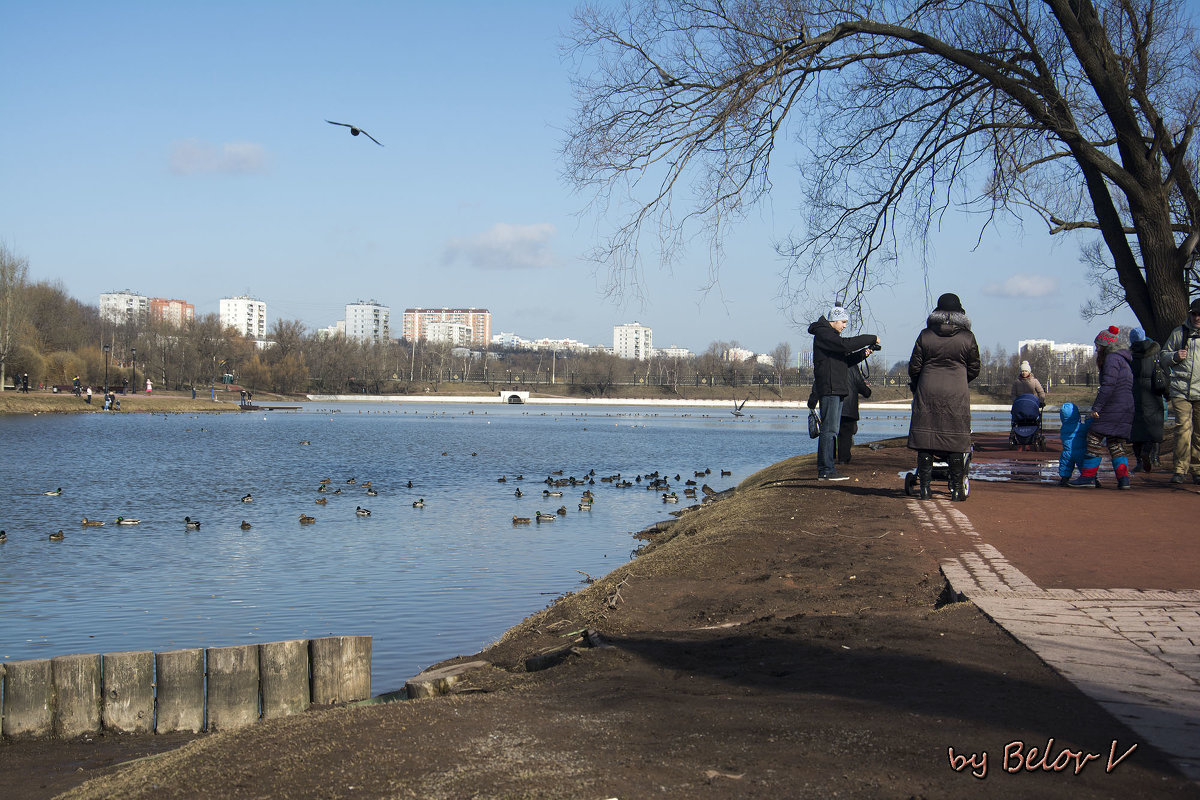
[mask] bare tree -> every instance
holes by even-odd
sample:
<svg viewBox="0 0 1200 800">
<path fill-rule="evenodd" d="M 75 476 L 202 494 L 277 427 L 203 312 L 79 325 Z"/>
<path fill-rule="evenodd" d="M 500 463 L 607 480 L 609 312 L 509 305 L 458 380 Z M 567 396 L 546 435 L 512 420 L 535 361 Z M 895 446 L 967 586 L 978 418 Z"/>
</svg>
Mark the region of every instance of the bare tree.
<svg viewBox="0 0 1200 800">
<path fill-rule="evenodd" d="M 26 261 L 13 255 L 4 244 L 0 242 L 0 391 L 3 391 L 6 367 L 18 344 L 17 331 L 24 317 L 24 292 L 27 280 L 28 265 Z"/>
<path fill-rule="evenodd" d="M 792 348 L 789 342 L 781 342 L 771 351 L 770 355 L 772 362 L 772 373 L 776 382 L 776 391 L 781 397 L 784 384 L 784 378 L 788 369 L 790 368 L 792 360 Z"/>
<path fill-rule="evenodd" d="M 1192 137 L 1199 111 L 1200 59 L 1185 0 L 936 0 L 914 3 L 897 0 L 636 0 L 617 6 L 586 7 L 577 14 L 574 47 L 587 71 L 577 77 L 578 114 L 565 145 L 568 178 L 606 207 L 634 196 L 633 208 L 595 255 L 611 266 L 614 284 L 637 283 L 643 232 L 657 234 L 667 258 L 697 224 L 709 226 L 717 266 L 723 228 L 771 190 L 770 166 L 778 144 L 790 131 L 804 137 L 801 176 L 807 192 L 806 227 L 778 246 L 790 261 L 790 290 L 800 292 L 814 280 L 835 280 L 842 301 L 858 307 L 868 286 L 894 278 L 900 248 L 921 244 L 951 206 L 982 211 L 985 227 L 1001 212 L 1030 213 L 1051 233 L 1090 232 L 1100 235 L 1125 302 L 1155 339 L 1184 317 L 1200 226 Z"/>
</svg>

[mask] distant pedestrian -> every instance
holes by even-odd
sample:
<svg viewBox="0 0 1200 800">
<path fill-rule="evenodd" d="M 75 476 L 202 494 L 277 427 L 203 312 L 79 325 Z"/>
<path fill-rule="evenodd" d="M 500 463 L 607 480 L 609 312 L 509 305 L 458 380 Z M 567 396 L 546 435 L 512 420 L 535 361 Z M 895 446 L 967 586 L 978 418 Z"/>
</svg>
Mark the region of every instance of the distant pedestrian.
<svg viewBox="0 0 1200 800">
<path fill-rule="evenodd" d="M 1012 384 L 1010 392 L 1010 399 L 1015 401 L 1016 398 L 1024 394 L 1034 394 L 1037 398 L 1040 405 L 1045 406 L 1046 394 L 1041 382 L 1032 374 L 1030 363 L 1022 360 L 1019 367 L 1019 374 Z"/>
<path fill-rule="evenodd" d="M 1129 439 L 1132 430 L 1134 413 L 1132 355 L 1128 349 L 1118 348 L 1119 328 L 1112 325 L 1098 334 L 1095 341 L 1096 359 L 1100 372 L 1100 385 L 1090 413 L 1092 423 L 1087 435 L 1087 453 L 1097 458 L 1095 465 L 1081 470 L 1081 476 L 1069 482 L 1070 487 L 1093 488 L 1099 485 L 1096 477 L 1100 461 L 1106 450 L 1111 458 L 1119 489 L 1131 489 L 1128 455 L 1133 451 Z"/>
<path fill-rule="evenodd" d="M 819 415 L 821 419 L 817 454 L 818 480 L 841 481 L 849 478 L 836 470 L 837 441 L 840 430 L 842 405 L 851 387 L 850 368 L 866 359 L 880 344 L 879 338 L 871 333 L 843 339 L 842 334 L 849 322 L 849 314 L 840 306 L 833 306 L 827 313 L 809 326 L 808 331 L 814 337 L 813 348 L 814 381 L 813 392 L 818 398 Z"/>
<path fill-rule="evenodd" d="M 76 375 L 73 380 L 73 392 L 76 397 L 80 396 L 81 392 L 81 383 L 80 379 L 78 375 Z"/>
<path fill-rule="evenodd" d="M 951 500 L 965 501 L 966 454 L 971 450 L 971 417 L 969 383 L 981 372 L 981 361 L 977 341 L 971 330 L 971 323 L 957 294 L 947 293 L 939 297 L 936 308 L 928 315 L 926 327 L 918 336 L 909 363 L 909 374 L 913 392 L 911 419 L 907 447 L 917 451 L 917 470 L 921 499 L 932 499 L 932 469 L 935 455 L 943 457 L 948 463 Z"/>
<path fill-rule="evenodd" d="M 92 387 L 90 385 L 86 389 L 86 393 L 85 402 L 91 405 L 93 393 Z"/>
<path fill-rule="evenodd" d="M 1187 319 L 1170 333 L 1162 347 L 1161 363 L 1170 371 L 1169 402 L 1170 412 L 1175 417 L 1174 473 L 1169 481 L 1174 484 L 1182 483 L 1190 469 L 1193 482 L 1200 484 L 1200 298 L 1191 303 Z"/>
<path fill-rule="evenodd" d="M 145 390 L 147 395 L 150 395 L 152 391 L 152 381 L 148 378 L 145 383 Z"/>
<path fill-rule="evenodd" d="M 21 391 L 27 394 L 29 391 L 29 378 L 27 373 L 23 373 L 21 377 Z"/>
<path fill-rule="evenodd" d="M 1169 382 L 1169 375 L 1160 362 L 1161 349 L 1157 342 L 1146 338 L 1145 333 L 1141 328 L 1134 328 L 1130 333 L 1130 350 L 1133 358 L 1134 392 L 1134 418 L 1130 436 L 1136 463 L 1132 471 L 1151 472 L 1159 461 L 1159 447 L 1164 435 L 1164 424 Z"/>
</svg>

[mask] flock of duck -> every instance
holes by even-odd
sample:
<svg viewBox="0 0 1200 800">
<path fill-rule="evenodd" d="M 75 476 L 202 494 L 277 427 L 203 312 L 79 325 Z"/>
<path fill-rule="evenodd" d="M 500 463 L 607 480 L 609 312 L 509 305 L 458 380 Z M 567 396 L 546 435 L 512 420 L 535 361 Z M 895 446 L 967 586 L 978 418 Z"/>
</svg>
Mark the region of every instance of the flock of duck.
<svg viewBox="0 0 1200 800">
<path fill-rule="evenodd" d="M 647 490 L 659 493 L 664 504 L 678 504 L 680 495 L 672 487 L 671 480 L 676 484 L 683 483 L 683 497 L 696 500 L 700 492 L 706 501 L 718 493 L 706 483 L 697 484 L 713 472 L 709 467 L 701 471 L 694 471 L 692 478 L 684 479 L 681 474 L 675 474 L 672 478 L 657 471 L 628 478 L 619 473 L 597 477 L 593 468 L 580 479 L 573 476 L 563 477 L 563 470 L 553 471 L 543 482 L 548 487 L 541 492 L 542 500 L 555 500 L 563 497 L 565 487 L 585 487 L 577 504 L 579 512 L 591 512 L 596 497 L 591 488 L 597 482 L 610 484 L 621 490 L 641 485 Z M 352 476 L 341 486 L 332 489 L 332 480 L 326 477 L 318 482 L 316 505 L 327 506 L 327 495 L 339 495 L 349 487 L 365 490 L 365 496 L 374 497 L 379 495 L 369 480 L 360 484 Z M 554 512 L 544 512 L 539 509 L 532 517 L 514 515 L 511 522 L 515 526 L 548 523 L 568 514 L 567 506 L 563 504 Z M 201 527 L 200 520 L 185 516 L 183 520 L 185 531 L 198 531 Z M 124 526 L 139 525 L 141 520 L 118 515 L 113 524 Z M 98 527 L 107 524 L 102 520 L 82 517 L 81 528 Z M 316 516 L 300 513 L 298 520 L 302 526 L 316 523 Z M 370 517 L 372 511 L 359 505 L 355 509 L 356 517 Z M 513 479 L 503 474 L 496 482 L 523 481 L 525 475 L 516 475 Z M 48 536 L 52 542 L 66 539 L 62 529 Z M 63 488 L 42 492 L 46 496 L 62 496 Z M 239 501 L 245 504 L 254 502 L 253 494 L 247 492 Z M 412 507 L 419 509 L 426 505 L 423 497 L 412 502 Z M 513 494 L 517 498 L 523 498 L 527 493 L 518 486 Z M 244 519 L 239 526 L 243 530 L 249 530 L 253 525 Z M 0 529 L 0 544 L 7 540 L 7 533 Z M 719 476 L 726 477 L 732 475 L 730 471 L 722 469 Z M 413 485 L 410 479 L 404 486 L 411 489 Z"/>
<path fill-rule="evenodd" d="M 366 496 L 373 497 L 378 496 L 378 492 L 368 480 L 359 485 L 357 479 L 352 477 L 345 481 L 346 485 L 364 488 Z M 332 479 L 326 478 L 319 481 L 317 493 L 343 494 L 342 486 L 329 491 Z M 185 531 L 197 531 L 201 529 L 201 520 L 193 519 L 189 516 L 184 517 L 183 522 Z M 106 521 L 84 516 L 81 520 L 81 527 L 86 528 L 105 526 Z M 119 516 L 112 523 L 121 526 L 140 525 L 141 519 Z M 302 526 L 317 522 L 314 516 L 301 513 L 298 521 Z M 61 529 L 48 535 L 49 541 L 61 541 L 66 538 L 64 531 Z M 372 512 L 368 509 L 357 505 L 354 513 L 359 517 L 370 517 Z M 63 487 L 58 488 L 40 493 L 45 496 L 59 497 L 63 495 Z M 240 503 L 252 503 L 254 498 L 251 492 L 240 497 Z M 242 520 L 239 527 L 243 530 L 250 530 L 253 526 L 249 521 Z M 423 508 L 425 504 L 423 497 L 412 503 L 414 508 Z M 0 529 L 0 545 L 8 540 L 7 532 Z M 327 500 L 324 496 L 316 498 L 316 503 L 323 506 L 327 504 Z M 405 486 L 412 489 L 413 483 L 410 479 Z"/>
<path fill-rule="evenodd" d="M 581 479 L 572 476 L 563 477 L 562 469 L 554 472 L 543 481 L 550 487 L 541 492 L 542 499 L 550 500 L 564 497 L 563 487 L 586 486 L 578 503 L 578 511 L 592 511 L 595 498 L 591 488 L 597 482 L 594 468 Z M 663 503 L 674 504 L 679 503 L 679 494 L 671 488 L 670 478 L 656 471 L 651 473 L 639 474 L 630 479 L 618 473 L 612 475 L 599 477 L 599 482 L 612 484 L 616 488 L 627 489 L 641 484 L 649 491 L 660 492 Z M 553 513 L 543 512 L 539 509 L 533 517 L 512 516 L 513 526 L 553 522 L 560 516 L 566 516 L 568 512 L 566 505 L 562 505 Z M 681 474 L 675 474 L 673 480 L 677 483 L 684 480 L 684 496 L 693 499 L 697 498 L 697 481 L 711 474 L 712 470 L 707 468 L 702 471 L 694 471 L 694 478 L 683 479 Z M 718 494 L 706 482 L 698 487 L 706 500 Z M 519 486 L 514 492 L 514 497 L 521 498 L 526 494 Z M 510 480 L 505 474 L 496 480 L 503 484 Z M 720 476 L 725 477 L 732 475 L 731 471 L 721 469 Z M 511 480 L 524 480 L 522 474 Z"/>
</svg>

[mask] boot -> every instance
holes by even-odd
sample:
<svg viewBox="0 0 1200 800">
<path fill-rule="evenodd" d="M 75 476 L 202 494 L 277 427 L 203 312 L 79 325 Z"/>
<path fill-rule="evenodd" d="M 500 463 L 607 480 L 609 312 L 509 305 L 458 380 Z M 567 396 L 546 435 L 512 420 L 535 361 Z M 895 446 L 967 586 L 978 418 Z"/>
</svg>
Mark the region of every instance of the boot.
<svg viewBox="0 0 1200 800">
<path fill-rule="evenodd" d="M 948 455 L 949 480 L 951 496 L 951 500 L 960 502 L 966 500 L 967 496 L 964 489 L 965 459 L 963 453 L 952 453 Z"/>
<path fill-rule="evenodd" d="M 926 500 L 932 499 L 932 482 L 933 454 L 928 451 L 918 451 L 917 460 L 917 472 L 920 488 L 920 492 L 919 499 Z"/>
</svg>

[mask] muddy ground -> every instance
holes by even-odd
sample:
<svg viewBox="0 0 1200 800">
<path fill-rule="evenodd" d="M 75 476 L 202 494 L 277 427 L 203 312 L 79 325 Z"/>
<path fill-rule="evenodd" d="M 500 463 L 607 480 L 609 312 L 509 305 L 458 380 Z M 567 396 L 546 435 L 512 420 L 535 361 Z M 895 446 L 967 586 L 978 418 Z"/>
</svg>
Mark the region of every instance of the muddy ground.
<svg viewBox="0 0 1200 800">
<path fill-rule="evenodd" d="M 912 467 L 912 453 L 901 447 L 856 450 L 849 483 L 817 483 L 811 456 L 785 461 L 746 480 L 733 495 L 680 517 L 667 531 L 649 539 L 633 562 L 527 620 L 487 651 L 455 661 L 486 660 L 491 665 L 471 674 L 447 696 L 364 707 L 326 709 L 188 741 L 103 736 L 86 741 L 0 744 L 0 798 L 69 798 L 683 798 L 1200 797 L 1200 792 L 1144 744 L 1112 767 L 1136 737 L 966 602 L 946 604 L 937 559 L 940 552 L 914 522 L 897 473 Z M 1015 758 L 1046 747 L 1051 739 L 1049 761 Z M 971 502 L 989 490 L 974 484 Z"/>
</svg>

